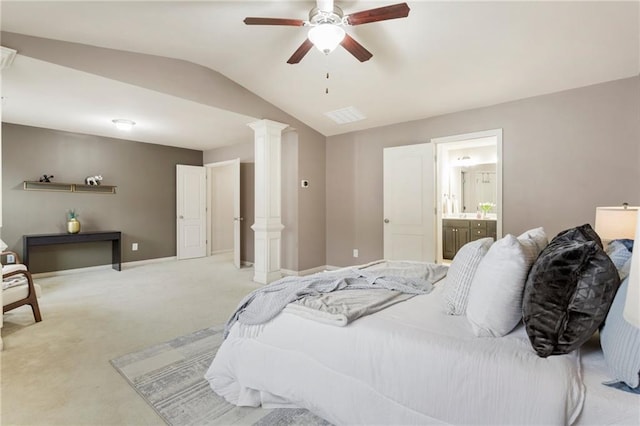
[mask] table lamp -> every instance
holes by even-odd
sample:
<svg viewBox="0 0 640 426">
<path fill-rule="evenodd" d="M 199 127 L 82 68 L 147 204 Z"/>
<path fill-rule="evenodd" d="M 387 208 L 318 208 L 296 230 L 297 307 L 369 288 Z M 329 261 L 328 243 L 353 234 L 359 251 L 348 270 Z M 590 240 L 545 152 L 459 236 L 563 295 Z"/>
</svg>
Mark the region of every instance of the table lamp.
<svg viewBox="0 0 640 426">
<path fill-rule="evenodd" d="M 635 239 L 636 243 L 640 238 L 640 208 L 636 206 L 629 206 L 626 202 L 622 206 L 614 207 L 597 207 L 596 212 L 595 230 L 602 240 L 604 244 L 616 239 Z M 635 245 L 632 257 L 626 301 L 623 316 L 625 320 L 634 326 L 640 328 L 640 253 L 640 245 Z"/>
<path fill-rule="evenodd" d="M 639 207 L 630 206 L 626 203 L 621 206 L 611 207 L 597 207 L 596 211 L 595 230 L 602 240 L 608 242 L 615 239 L 634 239 L 636 229 L 636 217 Z"/>
</svg>

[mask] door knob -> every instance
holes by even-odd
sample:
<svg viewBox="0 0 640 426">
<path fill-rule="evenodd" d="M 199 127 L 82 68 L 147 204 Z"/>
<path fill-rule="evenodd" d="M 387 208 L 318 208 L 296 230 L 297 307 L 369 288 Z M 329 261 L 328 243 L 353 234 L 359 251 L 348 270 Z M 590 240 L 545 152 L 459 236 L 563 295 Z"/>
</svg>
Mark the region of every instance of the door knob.
<svg viewBox="0 0 640 426">
<path fill-rule="evenodd" d="M 384 221 L 384 223 L 388 223 L 391 221 L 387 218 L 385 218 Z"/>
<path fill-rule="evenodd" d="M 245 219 L 242 217 L 234 217 L 234 221 L 242 221 Z"/>
</svg>

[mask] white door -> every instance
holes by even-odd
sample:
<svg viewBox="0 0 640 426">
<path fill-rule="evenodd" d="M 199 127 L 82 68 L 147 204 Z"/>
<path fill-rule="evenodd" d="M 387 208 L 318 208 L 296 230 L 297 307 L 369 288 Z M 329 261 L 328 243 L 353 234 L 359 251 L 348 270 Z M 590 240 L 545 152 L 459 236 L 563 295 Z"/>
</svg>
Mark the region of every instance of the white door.
<svg viewBox="0 0 640 426">
<path fill-rule="evenodd" d="M 186 259 L 206 256 L 207 247 L 206 242 L 206 171 L 204 167 L 183 165 L 177 165 L 177 201 L 176 205 L 177 217 L 177 259 Z"/>
<path fill-rule="evenodd" d="M 234 221 L 233 225 L 234 239 L 234 264 L 236 268 L 241 268 L 241 227 L 244 219 L 240 213 L 240 159 L 235 159 L 233 165 L 233 196 Z"/>
<path fill-rule="evenodd" d="M 436 249 L 435 232 L 435 205 L 434 200 L 435 188 L 434 159 L 433 144 L 421 144 L 384 149 L 384 167 L 383 171 L 384 187 L 384 216 L 383 220 L 384 248 L 384 258 L 388 260 L 407 260 L 435 262 Z"/>
</svg>

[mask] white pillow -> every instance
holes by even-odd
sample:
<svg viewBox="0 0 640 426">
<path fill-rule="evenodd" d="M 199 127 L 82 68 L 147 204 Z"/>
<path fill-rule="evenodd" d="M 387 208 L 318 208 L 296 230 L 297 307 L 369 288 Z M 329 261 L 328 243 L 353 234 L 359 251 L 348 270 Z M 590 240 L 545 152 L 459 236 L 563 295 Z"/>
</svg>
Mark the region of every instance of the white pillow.
<svg viewBox="0 0 640 426">
<path fill-rule="evenodd" d="M 537 247 L 534 240 L 525 235 L 521 240 L 509 234 L 493 244 L 479 265 L 471 285 L 467 310 L 467 317 L 476 336 L 483 337 L 493 336 L 498 337 L 506 335 L 518 324 L 522 317 L 522 302 L 524 287 L 528 273 L 537 256 Z"/>
<path fill-rule="evenodd" d="M 544 248 L 548 245 L 549 242 L 543 227 L 539 227 L 526 231 L 519 236 L 518 237 L 519 240 L 523 240 L 527 238 L 532 239 L 535 243 L 537 251 L 536 256 L 540 254 Z"/>
<path fill-rule="evenodd" d="M 447 273 L 446 282 L 443 294 L 444 308 L 447 314 L 452 315 L 464 315 L 467 307 L 469 291 L 471 283 L 480 262 L 487 252 L 493 243 L 493 238 L 483 238 L 463 245 L 454 257 Z"/>
</svg>

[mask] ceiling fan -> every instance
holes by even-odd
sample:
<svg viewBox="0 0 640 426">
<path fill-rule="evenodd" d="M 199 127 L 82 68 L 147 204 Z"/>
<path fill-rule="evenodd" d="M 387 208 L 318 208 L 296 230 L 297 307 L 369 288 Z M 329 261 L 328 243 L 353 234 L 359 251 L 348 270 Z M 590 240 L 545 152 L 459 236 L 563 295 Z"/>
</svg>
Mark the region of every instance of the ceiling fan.
<svg viewBox="0 0 640 426">
<path fill-rule="evenodd" d="M 361 62 L 369 60 L 373 55 L 358 42 L 346 33 L 343 27 L 348 25 L 353 26 L 374 22 L 407 17 L 410 9 L 407 4 L 403 3 L 371 9 L 345 15 L 339 7 L 335 6 L 333 0 L 317 0 L 317 6 L 310 10 L 308 20 L 280 18 L 248 17 L 243 20 L 246 25 L 267 25 L 306 26 L 311 27 L 308 33 L 308 37 L 286 62 L 292 64 L 298 64 L 314 45 L 323 53 L 328 54 L 339 45 L 343 47 Z"/>
</svg>

